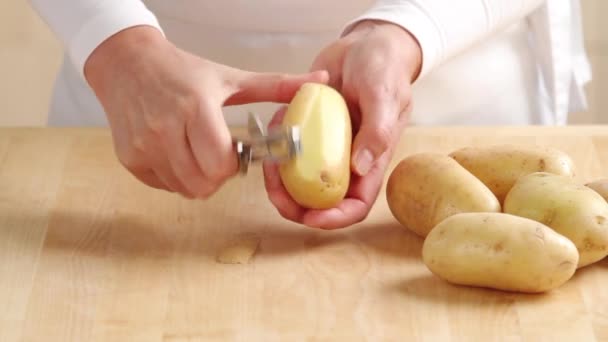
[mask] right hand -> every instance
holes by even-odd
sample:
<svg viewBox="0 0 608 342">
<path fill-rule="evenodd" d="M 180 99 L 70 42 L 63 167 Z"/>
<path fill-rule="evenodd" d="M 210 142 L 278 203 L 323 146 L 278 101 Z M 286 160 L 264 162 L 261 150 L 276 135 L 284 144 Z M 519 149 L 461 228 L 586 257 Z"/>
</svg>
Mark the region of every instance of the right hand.
<svg viewBox="0 0 608 342">
<path fill-rule="evenodd" d="M 238 162 L 229 130 L 223 116 L 222 106 L 259 102 L 288 103 L 302 84 L 306 82 L 328 82 L 328 74 L 324 71 L 300 75 L 291 75 L 250 72 L 233 68 L 200 58 L 175 47 L 155 29 L 150 27 L 135 27 L 120 32 L 106 40 L 91 54 L 85 66 L 85 77 L 102 105 L 107 116 L 112 133 L 115 151 L 120 162 L 139 180 L 152 187 L 179 193 L 188 198 L 207 198 L 217 191 L 225 181 L 238 172 Z"/>
</svg>

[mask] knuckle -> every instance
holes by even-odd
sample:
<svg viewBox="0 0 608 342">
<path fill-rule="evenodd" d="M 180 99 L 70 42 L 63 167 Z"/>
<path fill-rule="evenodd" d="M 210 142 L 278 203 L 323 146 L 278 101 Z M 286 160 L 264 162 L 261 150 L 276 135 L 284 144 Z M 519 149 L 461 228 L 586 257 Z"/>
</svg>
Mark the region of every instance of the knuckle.
<svg viewBox="0 0 608 342">
<path fill-rule="evenodd" d="M 366 210 L 356 221 L 356 223 L 358 223 L 362 222 L 368 218 L 370 214 L 371 210 Z"/>
<path fill-rule="evenodd" d="M 287 220 L 294 221 L 294 217 L 293 216 L 290 212 L 286 210 L 281 208 L 276 208 L 277 211 L 281 217 Z M 276 207 L 276 204 L 275 205 Z"/>
<path fill-rule="evenodd" d="M 210 196 L 213 192 L 212 185 L 198 173 L 191 172 L 186 174 L 182 175 L 183 182 L 187 191 L 194 197 L 206 198 Z"/>
<path fill-rule="evenodd" d="M 220 89 L 226 89 L 231 90 L 238 89 L 240 88 L 244 78 L 246 78 L 246 77 L 242 75 L 249 75 L 253 73 L 253 72 L 242 71 L 244 72 L 242 73 L 237 73 L 234 69 L 230 68 L 229 67 L 230 74 L 228 74 L 234 76 L 232 77 L 225 77 L 220 80 L 218 85 Z"/>
<path fill-rule="evenodd" d="M 163 139 L 169 136 L 172 131 L 176 129 L 181 125 L 194 119 L 202 107 L 202 98 L 195 96 L 182 96 L 176 98 L 172 109 L 167 111 L 153 114 L 148 112 L 144 117 L 147 132 L 154 137 Z"/>
<path fill-rule="evenodd" d="M 377 149 L 383 151 L 387 150 L 390 146 L 392 141 L 392 130 L 385 126 L 376 126 L 371 132 L 371 136 L 373 143 Z"/>
<path fill-rule="evenodd" d="M 145 153 L 147 149 L 147 145 L 146 140 L 143 136 L 139 135 L 137 135 L 132 139 L 131 144 L 132 149 L 133 153 Z"/>
<path fill-rule="evenodd" d="M 387 53 L 373 53 L 368 56 L 367 57 L 367 61 L 370 66 L 379 67 L 384 67 L 387 63 L 389 59 L 389 57 Z"/>
<path fill-rule="evenodd" d="M 413 105 L 411 102 L 406 105 L 404 109 L 399 112 L 398 119 L 399 125 L 400 127 L 406 124 L 413 110 Z"/>
<path fill-rule="evenodd" d="M 219 184 L 223 183 L 226 179 L 230 177 L 230 173 L 225 167 L 221 167 L 218 165 L 224 165 L 217 163 L 218 167 L 212 168 L 213 169 L 207 171 L 207 179 L 214 184 Z"/>
<path fill-rule="evenodd" d="M 220 154 L 216 155 L 212 163 L 205 165 L 204 171 L 203 171 L 208 181 L 212 183 L 215 187 L 220 185 L 237 172 L 237 167 L 236 167 L 238 163 L 232 151 L 232 146 L 229 144 L 226 148 L 220 150 L 227 151 Z"/>
<path fill-rule="evenodd" d="M 203 199 L 204 200 L 210 198 L 213 193 L 213 192 L 206 190 L 200 190 L 195 193 L 195 197 L 199 199 Z"/>
<path fill-rule="evenodd" d="M 217 191 L 218 187 L 214 184 L 206 183 L 198 188 L 196 192 L 196 196 L 203 199 L 206 199 L 210 197 Z"/>
<path fill-rule="evenodd" d="M 146 115 L 146 122 L 147 130 L 153 135 L 157 137 L 164 137 L 167 132 L 167 127 L 166 120 L 162 118 L 159 118 L 155 116 L 148 115 L 147 117 Z"/>
<path fill-rule="evenodd" d="M 182 191 L 178 193 L 180 194 L 179 195 L 184 198 L 190 200 L 195 198 L 195 195 L 193 194 L 189 191 Z"/>
<path fill-rule="evenodd" d="M 126 151 L 120 151 L 117 153 L 117 157 L 122 166 L 131 172 L 136 173 L 142 170 L 144 165 L 142 161 L 138 156 L 139 155 L 132 150 Z"/>
<path fill-rule="evenodd" d="M 281 73 L 273 75 L 269 78 L 268 87 L 269 85 L 269 92 L 273 94 L 280 98 L 286 98 L 289 93 L 289 87 L 288 82 L 291 78 L 287 74 Z"/>
<path fill-rule="evenodd" d="M 177 104 L 178 112 L 183 118 L 185 122 L 189 122 L 195 118 L 203 108 L 203 104 L 205 100 L 205 97 L 201 95 L 197 96 L 184 96 L 179 99 Z M 192 94 L 196 94 L 196 90 L 192 90 Z"/>
<path fill-rule="evenodd" d="M 383 82 L 371 87 L 368 92 L 369 96 L 372 101 L 377 102 L 391 100 L 397 100 L 399 97 L 399 92 L 397 88 L 387 83 Z"/>
<path fill-rule="evenodd" d="M 279 214 L 282 218 L 287 220 L 291 220 L 291 218 L 288 213 L 285 212 L 281 210 L 277 210 Z"/>
<path fill-rule="evenodd" d="M 281 89 L 284 84 L 284 82 L 288 81 L 294 77 L 285 73 L 280 73 L 276 75 L 276 83 Z"/>
</svg>

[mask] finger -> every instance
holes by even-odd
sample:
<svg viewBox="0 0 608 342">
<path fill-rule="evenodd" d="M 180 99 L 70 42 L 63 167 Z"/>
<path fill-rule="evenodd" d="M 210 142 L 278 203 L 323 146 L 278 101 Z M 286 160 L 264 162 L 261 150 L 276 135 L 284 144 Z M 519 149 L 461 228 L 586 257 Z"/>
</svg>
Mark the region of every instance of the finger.
<svg viewBox="0 0 608 342">
<path fill-rule="evenodd" d="M 157 189 L 173 192 L 170 188 L 165 185 L 156 175 L 153 170 L 149 170 L 141 172 L 132 173 L 138 180 L 150 187 Z"/>
<path fill-rule="evenodd" d="M 181 125 L 177 125 L 167 131 L 167 138 L 166 147 L 169 153 L 167 153 L 171 168 L 178 180 L 184 187 L 188 193 L 195 197 L 201 198 L 205 198 L 212 194 L 218 188 L 206 179 L 194 156 L 193 152 L 186 133 L 186 128 Z"/>
<path fill-rule="evenodd" d="M 344 63 L 345 53 L 348 47 L 347 41 L 343 39 L 333 44 L 320 53 L 311 65 L 310 71 L 325 70 L 329 73 L 328 85 L 336 89 L 341 89 L 342 85 L 342 67 Z"/>
<path fill-rule="evenodd" d="M 361 125 L 361 113 L 359 109 L 358 105 L 348 100 L 347 99 L 347 104 L 350 116 L 351 122 L 351 127 L 353 136 L 356 137 L 357 132 L 359 132 Z"/>
<path fill-rule="evenodd" d="M 280 126 L 287 111 L 287 106 L 282 106 L 274 115 L 268 124 L 268 128 L 271 129 Z"/>
<path fill-rule="evenodd" d="M 267 161 L 263 163 L 263 170 L 265 186 L 269 199 L 276 208 L 283 218 L 296 222 L 300 222 L 305 209 L 303 208 L 292 199 L 282 183 L 279 172 L 278 166 L 274 163 Z M 287 106 L 282 106 L 275 114 L 269 123 L 268 128 L 270 129 L 281 124 L 287 109 Z"/>
<path fill-rule="evenodd" d="M 173 153 L 173 142 L 170 136 L 175 129 L 175 124 L 171 128 L 172 121 L 168 121 L 154 129 L 150 127 L 145 115 L 134 115 L 129 118 L 128 125 L 122 127 L 127 127 L 129 132 L 129 143 L 130 147 L 125 157 L 131 171 L 135 173 L 153 173 L 156 179 L 163 183 L 163 187 L 172 192 L 176 192 L 188 198 L 193 198 L 192 194 L 177 177 L 171 166 L 169 159 L 170 154 Z M 152 175 L 146 175 L 146 179 L 152 179 Z"/>
<path fill-rule="evenodd" d="M 322 70 L 327 70 L 329 77 L 327 84 L 331 87 L 335 89 L 341 89 L 343 80 L 342 79 L 342 66 L 341 62 L 337 59 L 330 59 L 324 58 L 321 60 L 315 62 L 311 68 L 311 71 Z"/>
<path fill-rule="evenodd" d="M 110 124 L 115 151 L 120 162 L 134 177 L 144 184 L 153 188 L 170 192 L 176 192 L 175 187 L 167 182 L 160 179 L 154 170 L 150 169 L 151 165 L 147 163 L 145 151 L 137 148 L 134 143 L 135 135 L 131 129 L 134 129 L 128 116 L 110 116 L 109 114 L 108 119 Z"/>
<path fill-rule="evenodd" d="M 352 161 L 353 170 L 360 176 L 366 175 L 380 157 L 381 158 L 394 142 L 396 135 L 403 127 L 403 123 L 400 119 L 400 102 L 401 95 L 397 93 L 397 87 L 386 89 L 381 86 L 374 86 L 373 88 L 360 92 L 359 102 L 361 113 L 361 124 L 353 142 Z"/>
<path fill-rule="evenodd" d="M 134 145 L 134 136 L 132 132 L 129 120 L 128 115 L 112 115 L 109 111 L 107 117 L 111 132 L 112 140 L 115 154 L 122 166 L 132 174 L 137 179 L 145 184 L 154 188 L 172 191 L 154 175 L 153 170 L 149 169 L 149 165 L 145 165 L 142 162 L 143 153 L 137 150 Z"/>
<path fill-rule="evenodd" d="M 282 183 L 277 165 L 266 160 L 263 164 L 263 168 L 265 187 L 270 201 L 276 208 L 282 217 L 292 221 L 300 223 L 305 212 L 305 208 L 302 207 L 293 200 Z"/>
<path fill-rule="evenodd" d="M 392 156 L 392 149 L 388 149 L 390 150 L 382 156 L 366 176 L 361 176 L 353 175 L 352 180 L 346 197 L 359 199 L 367 205 L 371 207 L 376 200 L 384 181 L 385 173 Z"/>
<path fill-rule="evenodd" d="M 232 138 L 222 113 L 220 109 L 221 105 L 208 102 L 201 103 L 199 113 L 192 116 L 190 120 L 186 124 L 186 135 L 193 155 L 197 165 L 209 184 L 218 188 L 229 178 L 235 175 L 238 169 L 238 159 L 233 147 Z"/>
<path fill-rule="evenodd" d="M 326 83 L 329 77 L 326 71 L 318 71 L 300 75 L 291 75 L 267 73 L 257 73 L 238 70 L 233 70 L 231 76 L 228 76 L 234 80 L 234 89 L 231 89 L 228 98 L 224 104 L 227 105 L 235 105 L 259 102 L 266 102 L 287 103 L 291 101 L 295 94 L 303 84 L 309 82 Z"/>
<path fill-rule="evenodd" d="M 327 210 L 312 210 L 308 212 L 303 216 L 302 221 L 303 224 L 310 227 L 330 230 L 348 227 L 361 221 L 367 216 L 370 208 L 363 201 L 356 199 L 348 198 L 339 203 L 338 206 Z"/>
<path fill-rule="evenodd" d="M 369 214 L 380 192 L 384 180 L 385 170 L 391 158 L 387 155 L 380 160 L 366 176 L 362 177 L 354 175 L 350 185 L 346 198 L 334 208 L 326 210 L 310 210 L 302 217 L 302 223 L 308 226 L 326 229 L 336 229 L 348 227 L 364 220 Z"/>
<path fill-rule="evenodd" d="M 195 197 L 181 182 L 177 177 L 173 171 L 168 160 L 165 159 L 161 161 L 160 159 L 155 161 L 154 168 L 154 172 L 157 178 L 172 192 L 176 192 L 185 197 L 190 199 Z"/>
</svg>

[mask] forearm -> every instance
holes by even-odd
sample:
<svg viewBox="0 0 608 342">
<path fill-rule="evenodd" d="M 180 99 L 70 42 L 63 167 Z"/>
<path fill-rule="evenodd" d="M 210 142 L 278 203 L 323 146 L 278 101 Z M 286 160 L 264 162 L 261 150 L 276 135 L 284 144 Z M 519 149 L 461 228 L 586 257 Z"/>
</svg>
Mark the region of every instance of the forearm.
<svg viewBox="0 0 608 342">
<path fill-rule="evenodd" d="M 96 48 L 113 35 L 127 28 L 144 25 L 155 27 L 162 32 L 159 24 L 154 14 L 148 10 L 144 4 L 139 0 L 29 0 L 32 6 L 39 14 L 62 43 L 71 59 L 83 78 L 85 65 L 89 57 Z"/>
<path fill-rule="evenodd" d="M 544 3 L 544 0 L 462 0 L 458 1 L 448 0 L 378 0 L 372 8 L 347 26 L 346 31 L 352 28 L 352 24 L 365 19 L 384 20 L 398 25 L 409 31 L 418 41 L 422 49 L 423 59 L 421 74 L 422 77 L 445 60 L 487 37 L 495 32 L 528 15 Z"/>
</svg>

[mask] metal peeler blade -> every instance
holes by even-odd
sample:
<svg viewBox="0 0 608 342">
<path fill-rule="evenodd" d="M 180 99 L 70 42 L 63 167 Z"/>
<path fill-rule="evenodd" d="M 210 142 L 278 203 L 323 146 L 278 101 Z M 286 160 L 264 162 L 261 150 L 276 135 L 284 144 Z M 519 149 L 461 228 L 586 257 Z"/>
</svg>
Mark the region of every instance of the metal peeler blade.
<svg viewBox="0 0 608 342">
<path fill-rule="evenodd" d="M 269 160 L 280 163 L 291 159 L 299 155 L 302 151 L 301 136 L 299 128 L 297 126 L 278 128 L 265 132 L 263 126 L 259 117 L 252 113 L 249 113 L 248 120 L 248 137 L 244 139 L 235 140 L 235 147 L 239 163 L 239 174 L 244 175 L 248 174 L 249 165 L 264 160 Z"/>
</svg>

